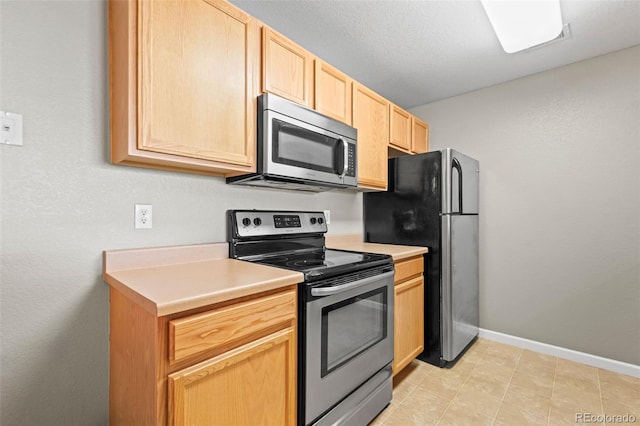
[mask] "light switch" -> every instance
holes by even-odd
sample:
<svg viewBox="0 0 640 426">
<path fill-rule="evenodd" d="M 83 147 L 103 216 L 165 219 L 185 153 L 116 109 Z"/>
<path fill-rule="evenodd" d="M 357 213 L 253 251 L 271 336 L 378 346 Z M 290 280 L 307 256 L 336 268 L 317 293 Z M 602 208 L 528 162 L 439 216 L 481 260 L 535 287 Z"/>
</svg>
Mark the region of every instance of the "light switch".
<svg viewBox="0 0 640 426">
<path fill-rule="evenodd" d="M 19 146 L 23 146 L 23 131 L 22 114 L 0 111 L 0 116 L 1 120 L 0 127 L 0 141 L 2 144 Z"/>
</svg>

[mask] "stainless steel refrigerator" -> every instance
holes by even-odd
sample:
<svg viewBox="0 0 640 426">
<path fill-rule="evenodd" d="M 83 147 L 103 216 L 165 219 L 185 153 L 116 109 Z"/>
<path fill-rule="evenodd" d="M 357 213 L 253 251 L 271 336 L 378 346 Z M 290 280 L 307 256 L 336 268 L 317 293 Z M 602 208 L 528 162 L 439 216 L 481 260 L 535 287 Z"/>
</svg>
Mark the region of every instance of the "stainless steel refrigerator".
<svg viewBox="0 0 640 426">
<path fill-rule="evenodd" d="M 479 281 L 478 243 L 479 185 L 479 161 L 449 148 L 441 151 L 389 159 L 388 191 L 363 194 L 363 208 L 365 241 L 372 242 L 422 246 L 427 246 L 430 252 L 425 255 L 425 296 L 424 351 L 417 358 L 441 367 L 456 360 L 460 355 L 478 335 L 479 313 L 478 293 Z"/>
</svg>

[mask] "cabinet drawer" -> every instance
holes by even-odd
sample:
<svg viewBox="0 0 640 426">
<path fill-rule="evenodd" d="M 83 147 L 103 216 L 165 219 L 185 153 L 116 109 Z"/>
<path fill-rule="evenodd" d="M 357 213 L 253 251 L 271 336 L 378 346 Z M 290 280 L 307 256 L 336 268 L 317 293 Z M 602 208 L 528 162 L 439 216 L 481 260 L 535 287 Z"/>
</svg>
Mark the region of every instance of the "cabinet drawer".
<svg viewBox="0 0 640 426">
<path fill-rule="evenodd" d="M 423 256 L 418 256 L 406 260 L 400 261 L 395 264 L 395 282 L 397 283 L 402 281 L 408 278 L 422 273 L 424 268 L 423 265 Z"/>
<path fill-rule="evenodd" d="M 292 290 L 286 292 L 246 301 L 205 312 L 174 320 L 169 322 L 169 358 L 173 361 L 177 361 L 198 353 L 218 347 L 232 348 L 246 341 L 253 335 L 270 327 L 295 320 L 296 316 L 296 291 Z"/>
</svg>

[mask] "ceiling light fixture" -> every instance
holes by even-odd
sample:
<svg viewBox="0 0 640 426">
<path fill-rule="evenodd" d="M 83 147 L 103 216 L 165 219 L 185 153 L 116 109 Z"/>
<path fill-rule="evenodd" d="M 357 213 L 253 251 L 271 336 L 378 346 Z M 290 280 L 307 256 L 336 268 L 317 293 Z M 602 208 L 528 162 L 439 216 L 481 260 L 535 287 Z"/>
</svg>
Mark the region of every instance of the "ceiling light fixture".
<svg viewBox="0 0 640 426">
<path fill-rule="evenodd" d="M 559 0 L 481 0 L 484 9 L 505 52 L 514 53 L 545 43 L 559 36 L 563 28 Z"/>
</svg>

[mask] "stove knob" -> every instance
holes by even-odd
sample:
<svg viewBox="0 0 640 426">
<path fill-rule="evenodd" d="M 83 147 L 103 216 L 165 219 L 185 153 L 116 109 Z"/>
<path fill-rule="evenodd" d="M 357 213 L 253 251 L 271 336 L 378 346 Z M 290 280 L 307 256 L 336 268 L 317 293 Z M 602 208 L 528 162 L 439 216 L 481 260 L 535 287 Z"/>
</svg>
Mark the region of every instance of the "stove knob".
<svg viewBox="0 0 640 426">
<path fill-rule="evenodd" d="M 249 226 L 251 223 L 250 219 L 248 218 L 243 218 L 242 220 L 242 224 L 245 226 Z"/>
<path fill-rule="evenodd" d="M 316 219 L 317 218 L 313 217 L 310 219 L 310 223 L 313 225 L 317 224 L 316 223 Z"/>
<path fill-rule="evenodd" d="M 253 222 L 255 226 L 260 226 L 262 222 L 260 218 L 254 218 Z"/>
<path fill-rule="evenodd" d="M 322 225 L 324 223 L 324 219 L 321 217 L 317 219 L 318 224 Z"/>
</svg>

